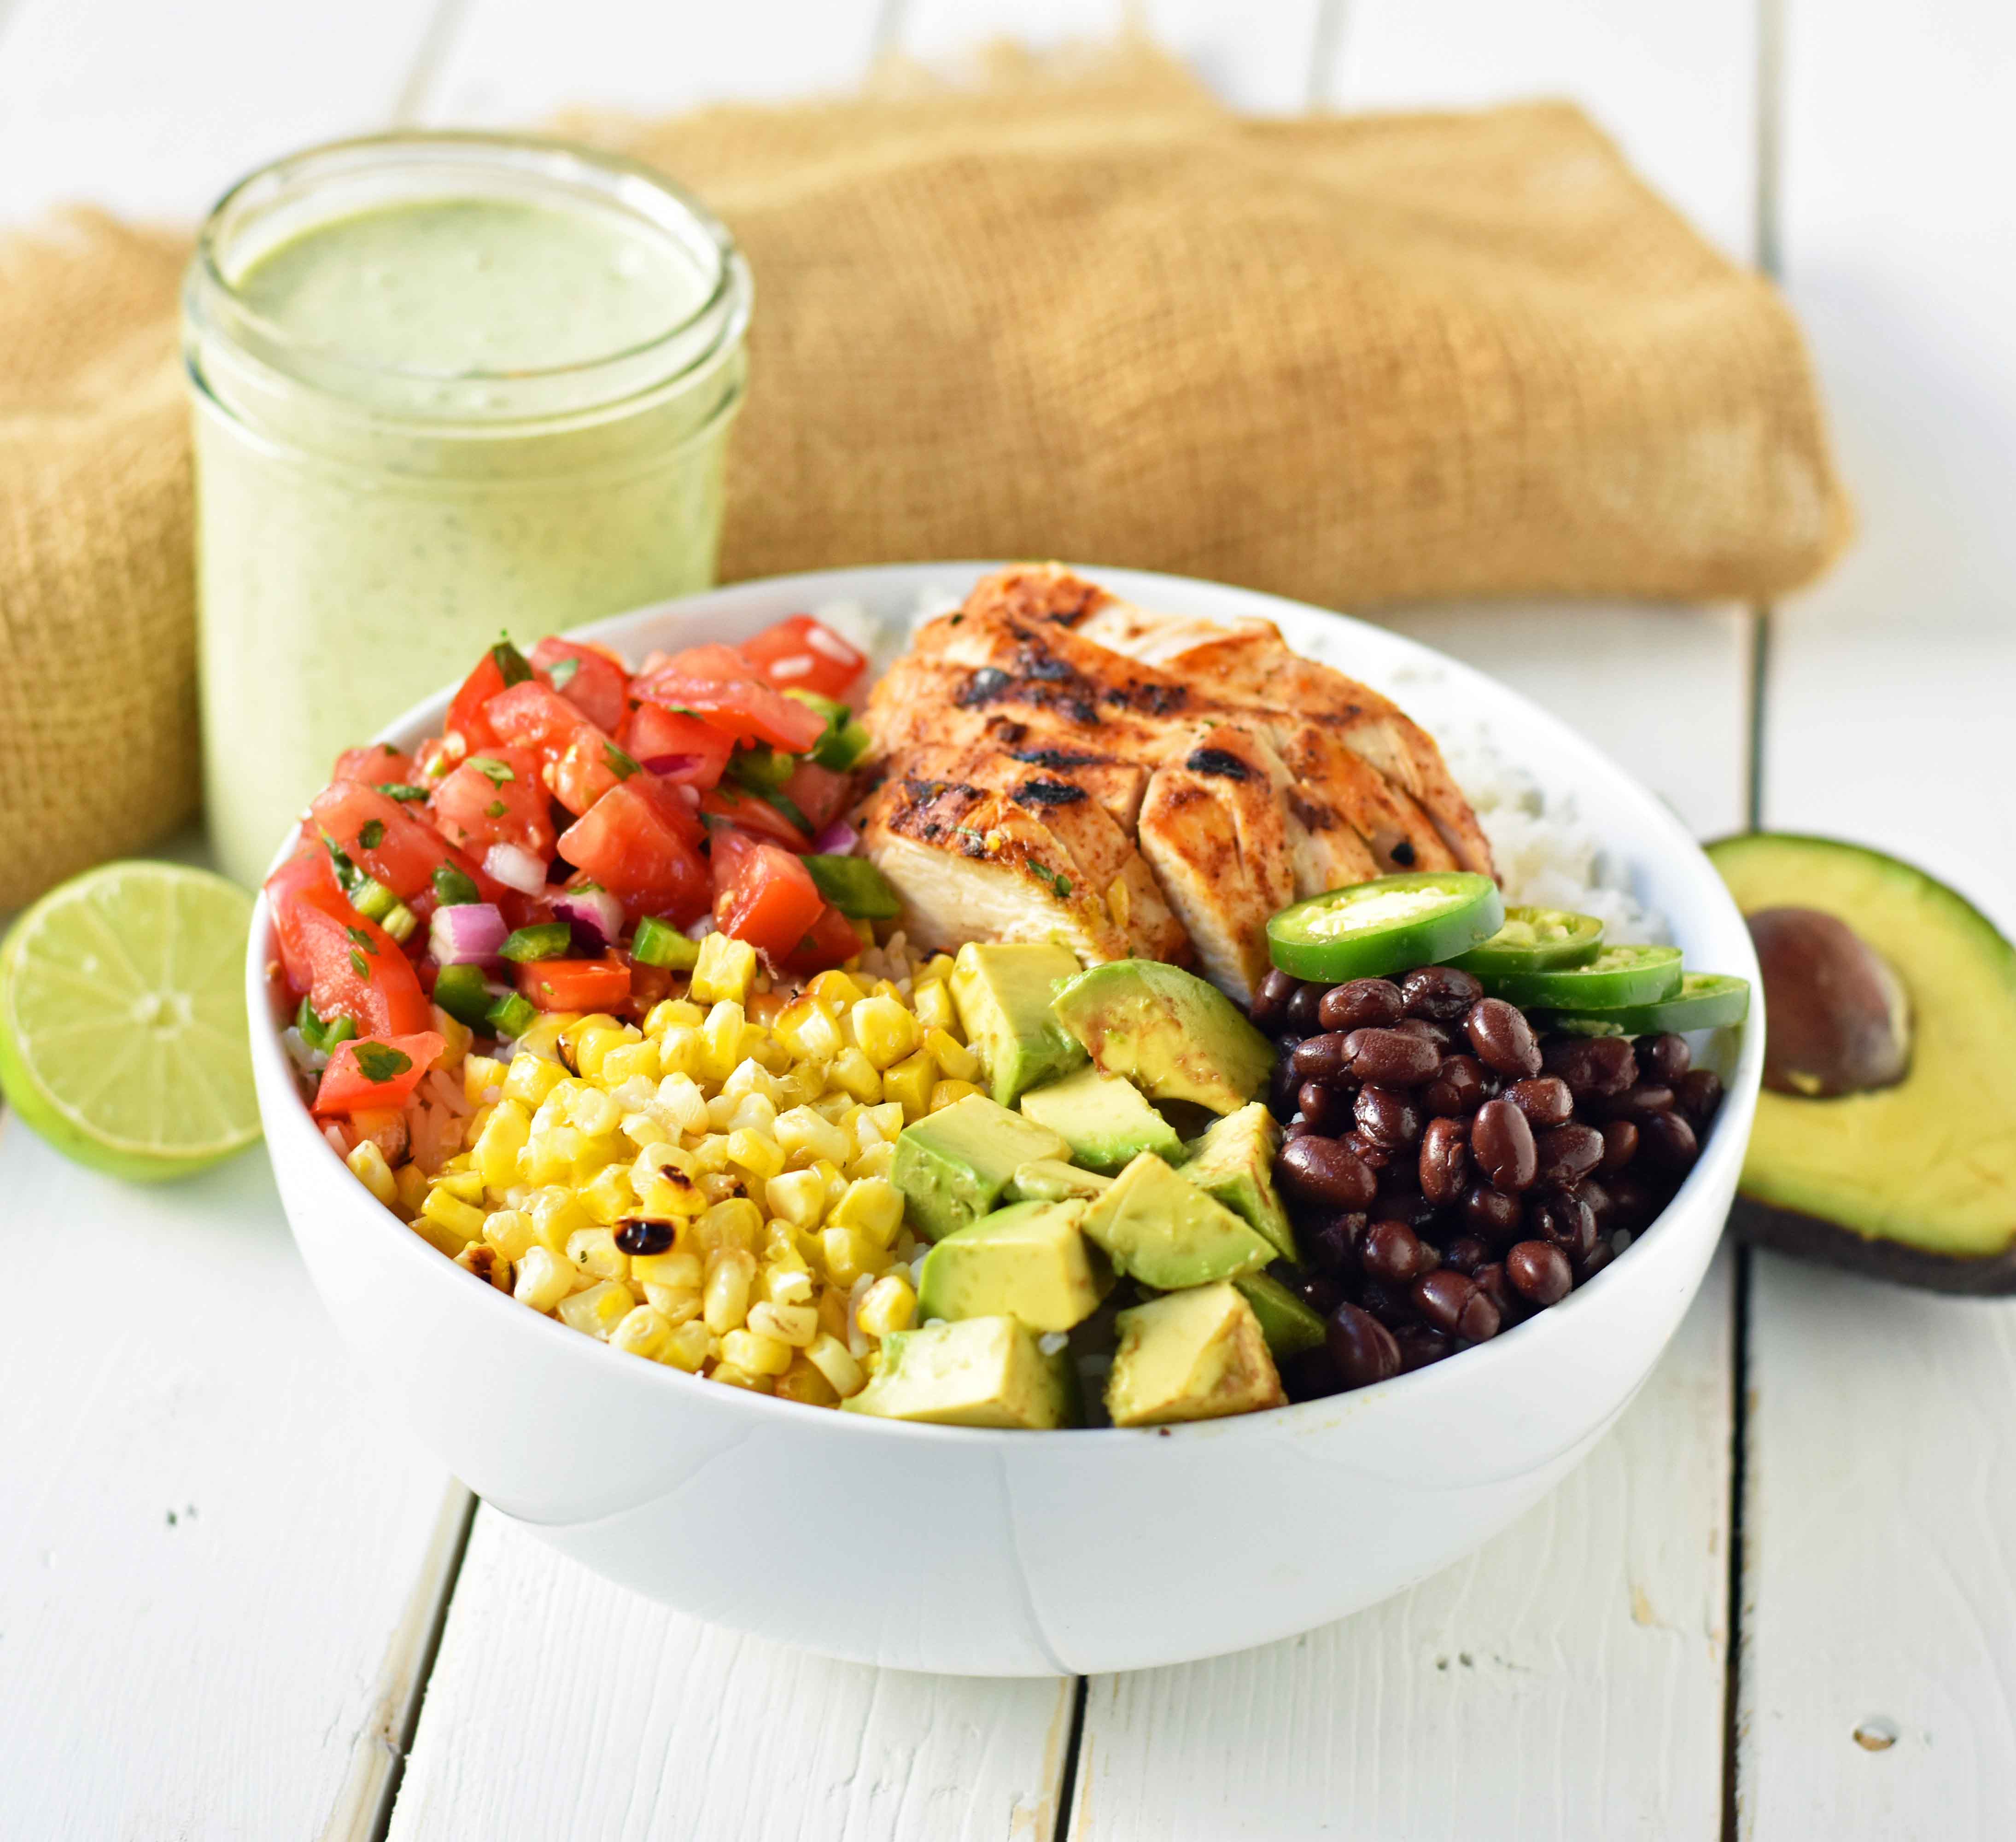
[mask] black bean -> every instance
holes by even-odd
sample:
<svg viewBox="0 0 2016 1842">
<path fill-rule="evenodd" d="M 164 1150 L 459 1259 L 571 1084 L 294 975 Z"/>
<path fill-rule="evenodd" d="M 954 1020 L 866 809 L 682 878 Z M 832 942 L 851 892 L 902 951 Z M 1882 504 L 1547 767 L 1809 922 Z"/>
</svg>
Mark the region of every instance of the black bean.
<svg viewBox="0 0 2016 1842">
<path fill-rule="evenodd" d="M 1432 1204 L 1452 1204 L 1461 1196 L 1467 1179 L 1469 1161 L 1467 1128 L 1463 1122 L 1449 1117 L 1431 1119 L 1423 1132 L 1418 1166 L 1419 1184 L 1423 1194 Z"/>
<path fill-rule="evenodd" d="M 1500 1313 L 1501 1321 L 1510 1316 L 1518 1297 L 1508 1286 L 1503 1264 L 1499 1261 L 1488 1261 L 1476 1267 L 1471 1275 L 1480 1291 Z"/>
<path fill-rule="evenodd" d="M 1271 1031 L 1285 1024 L 1289 1002 L 1301 981 L 1278 968 L 1271 968 L 1256 987 L 1249 1013 L 1254 1023 L 1263 1030 Z"/>
<path fill-rule="evenodd" d="M 1355 1103 L 1355 1119 L 1358 1131 L 1381 1147 L 1397 1153 L 1419 1142 L 1424 1124 L 1422 1111 L 1405 1093 L 1370 1082 L 1359 1090 Z"/>
<path fill-rule="evenodd" d="M 1348 1128 L 1352 1118 L 1352 1103 L 1348 1093 L 1337 1087 L 1314 1081 L 1305 1081 L 1298 1090 L 1298 1104 L 1303 1120 L 1320 1133 L 1334 1134 Z"/>
<path fill-rule="evenodd" d="M 1460 1235 L 1451 1240 L 1443 1254 L 1443 1265 L 1459 1273 L 1472 1276 L 1490 1260 L 1490 1250 L 1482 1240 L 1473 1235 Z"/>
<path fill-rule="evenodd" d="M 1298 1352 L 1280 1364 L 1280 1375 L 1285 1390 L 1291 1400 L 1298 1402 L 1326 1398 L 1345 1390 L 1348 1385 L 1327 1348 L 1319 1347 Z"/>
<path fill-rule="evenodd" d="M 1659 1206 L 1655 1193 L 1634 1171 L 1626 1171 L 1611 1178 L 1606 1185 L 1613 1204 L 1607 1226 L 1636 1230 L 1650 1221 Z"/>
<path fill-rule="evenodd" d="M 1399 982 L 1409 1015 L 1453 1023 L 1482 996 L 1482 985 L 1473 975 L 1449 966 L 1435 966 L 1420 968 L 1405 975 Z"/>
<path fill-rule="evenodd" d="M 1672 1034 L 1664 1034 L 1640 1042 L 1636 1054 L 1651 1079 L 1669 1086 L 1675 1085 L 1690 1070 L 1691 1061 L 1690 1051 L 1684 1037 Z"/>
<path fill-rule="evenodd" d="M 1319 1006 L 1320 1027 L 1327 1031 L 1346 1031 L 1366 1026 L 1389 1026 L 1397 1024 L 1405 1014 L 1405 1005 L 1399 987 L 1381 977 L 1352 980 L 1327 991 Z"/>
<path fill-rule="evenodd" d="M 1368 1227 L 1368 1217 L 1363 1211 L 1331 1214 L 1301 1228 L 1299 1241 L 1308 1265 L 1322 1272 L 1355 1272 L 1359 1268 L 1359 1252 Z"/>
<path fill-rule="evenodd" d="M 1640 1082 L 1622 1094 L 1610 1098 L 1602 1104 L 1611 1118 L 1642 1121 L 1654 1113 L 1673 1110 L 1676 1099 L 1672 1089 L 1662 1085 Z"/>
<path fill-rule="evenodd" d="M 1594 1178 L 1586 1179 L 1576 1187 L 1576 1193 L 1589 1209 L 1600 1232 L 1606 1230 L 1612 1223 L 1616 1213 L 1616 1205 L 1609 1185 Z"/>
<path fill-rule="evenodd" d="M 621 1221 L 614 1237 L 617 1246 L 626 1254 L 642 1256 L 661 1255 L 671 1249 L 675 1239 L 675 1225 L 666 1220 L 646 1218 L 628 1218 Z"/>
<path fill-rule="evenodd" d="M 1382 1193 L 1371 1211 L 1383 1220 L 1401 1221 L 1419 1233 L 1435 1224 L 1439 1212 L 1436 1205 L 1416 1189 Z"/>
<path fill-rule="evenodd" d="M 1358 1301 L 1364 1309 L 1388 1326 L 1395 1329 L 1417 1321 L 1417 1315 L 1408 1285 L 1367 1279 L 1360 1284 Z"/>
<path fill-rule="evenodd" d="M 1537 1169 L 1537 1155 L 1533 1135 L 1524 1114 L 1509 1100 L 1500 1099 L 1485 1103 L 1471 1124 L 1470 1139 L 1471 1153 L 1479 1168 L 1495 1188 L 1510 1194 L 1523 1191 L 1534 1182 Z"/>
<path fill-rule="evenodd" d="M 1459 1337 L 1471 1344 L 1480 1343 L 1496 1336 L 1503 1324 L 1503 1313 L 1498 1304 L 1481 1286 L 1477 1287 L 1460 1318 L 1456 1328 Z"/>
<path fill-rule="evenodd" d="M 1681 1076 L 1675 1085 L 1679 1107 L 1698 1134 L 1705 1129 L 1719 1107 L 1723 1095 L 1723 1083 L 1714 1070 L 1706 1068 L 1694 1068 Z"/>
<path fill-rule="evenodd" d="M 1466 1117 L 1492 1096 L 1485 1090 L 1485 1074 L 1481 1063 L 1467 1054 L 1456 1054 L 1444 1059 L 1434 1078 L 1420 1091 L 1422 1104 L 1432 1116 L 1445 1117 Z"/>
<path fill-rule="evenodd" d="M 1298 1036 L 1313 1035 L 1319 1030 L 1319 1007 L 1326 987 L 1305 982 L 1298 984 L 1288 998 L 1283 1013 L 1288 1027 Z"/>
<path fill-rule="evenodd" d="M 1434 1077 L 1442 1060 L 1434 1045 L 1397 1030 L 1366 1027 L 1352 1031 L 1342 1038 L 1342 1052 L 1349 1073 L 1358 1078 L 1391 1088 L 1415 1088 Z"/>
<path fill-rule="evenodd" d="M 1504 1263 L 1505 1278 L 1522 1297 L 1543 1308 L 1557 1302 L 1571 1289 L 1573 1280 L 1568 1259 L 1560 1248 L 1545 1240 L 1529 1240 L 1518 1243 L 1507 1254 Z"/>
<path fill-rule="evenodd" d="M 1391 1155 L 1385 1149 L 1354 1128 L 1343 1135 L 1339 1141 L 1350 1154 L 1357 1158 L 1374 1175 L 1375 1182 L 1379 1182 L 1392 1162 Z"/>
<path fill-rule="evenodd" d="M 1306 1118 L 1297 1118 L 1291 1121 L 1283 1127 L 1283 1143 L 1298 1138 L 1317 1134 L 1318 1128 Z"/>
<path fill-rule="evenodd" d="M 1326 1325 L 1326 1348 L 1345 1387 L 1359 1387 L 1384 1380 L 1400 1372 L 1400 1351 L 1391 1331 L 1367 1311 L 1351 1304 L 1342 1304 L 1330 1314 Z"/>
<path fill-rule="evenodd" d="M 1686 1118 L 1676 1110 L 1653 1114 L 1639 1122 L 1641 1142 L 1646 1154 L 1654 1164 L 1669 1171 L 1682 1172 L 1691 1167 L 1699 1155 L 1697 1135 Z"/>
<path fill-rule="evenodd" d="M 1406 1324 L 1394 1333 L 1399 1351 L 1401 1373 L 1409 1373 L 1445 1358 L 1453 1351 L 1453 1340 L 1445 1333 L 1424 1324 L 1416 1322 Z"/>
<path fill-rule="evenodd" d="M 1601 1129 L 1604 1149 L 1598 1168 L 1606 1175 L 1620 1171 L 1631 1163 L 1638 1149 L 1640 1135 L 1637 1125 L 1629 1120 L 1617 1120 L 1606 1123 Z"/>
<path fill-rule="evenodd" d="M 1587 1256 L 1576 1264 L 1578 1281 L 1585 1283 L 1610 1263 L 1615 1257 L 1615 1250 L 1610 1241 L 1599 1239 Z"/>
<path fill-rule="evenodd" d="M 1414 1036 L 1435 1046 L 1438 1059 L 1445 1057 L 1458 1048 L 1458 1038 L 1455 1031 L 1449 1025 L 1420 1017 L 1407 1017 L 1394 1027 L 1403 1034 Z"/>
<path fill-rule="evenodd" d="M 1586 1202 L 1573 1192 L 1556 1185 L 1542 1192 L 1528 1203 L 1527 1223 L 1534 1236 L 1558 1246 L 1571 1258 L 1580 1259 L 1598 1239 L 1594 1214 Z"/>
<path fill-rule="evenodd" d="M 1473 1341 L 1482 1341 L 1496 1334 L 1499 1326 L 1499 1314 L 1495 1303 L 1479 1290 L 1474 1279 L 1449 1267 L 1417 1279 L 1413 1288 L 1413 1301 L 1424 1321 L 1435 1329 Z"/>
<path fill-rule="evenodd" d="M 1550 1042 L 1543 1048 L 1543 1061 L 1546 1071 L 1562 1077 L 1578 1100 L 1587 1096 L 1602 1098 L 1624 1092 L 1636 1082 L 1638 1070 L 1630 1042 L 1620 1037 L 1563 1037 Z"/>
<path fill-rule="evenodd" d="M 1409 1226 L 1396 1221 L 1373 1221 L 1366 1236 L 1360 1257 L 1365 1272 L 1376 1279 L 1395 1283 L 1408 1282 L 1428 1269 L 1424 1245 Z"/>
<path fill-rule="evenodd" d="M 1487 1067 L 1513 1079 L 1539 1076 L 1542 1068 L 1542 1055 L 1537 1038 L 1521 1011 L 1503 999 L 1487 997 L 1473 1006 L 1464 1017 L 1464 1031 L 1478 1057 Z"/>
<path fill-rule="evenodd" d="M 1292 1283 L 1290 1289 L 1319 1315 L 1327 1315 L 1344 1301 L 1344 1289 L 1337 1279 L 1327 1273 L 1307 1273 Z"/>
<path fill-rule="evenodd" d="M 1536 1131 L 1566 1125 L 1573 1117 L 1574 1099 L 1565 1082 L 1554 1076 L 1538 1076 L 1517 1080 L 1507 1088 L 1504 1097 L 1517 1106 Z"/>
<path fill-rule="evenodd" d="M 1605 1142 L 1601 1133 L 1589 1125 L 1572 1124 L 1550 1129 L 1535 1136 L 1537 1160 L 1536 1182 L 1572 1185 L 1596 1170 L 1604 1155 Z"/>
<path fill-rule="evenodd" d="M 1347 1070 L 1351 1038 L 1342 1032 L 1325 1032 L 1301 1040 L 1286 1057 L 1287 1063 L 1298 1083 L 1314 1080 L 1327 1081 L 1343 1077 Z"/>
<path fill-rule="evenodd" d="M 1341 1211 L 1363 1208 L 1374 1199 L 1377 1185 L 1373 1171 L 1336 1139 L 1312 1135 L 1299 1138 L 1284 1146 L 1276 1160 L 1276 1174 L 1284 1187 L 1298 1200 Z"/>
<path fill-rule="evenodd" d="M 1501 1244 L 1517 1235 L 1523 1221 L 1523 1209 L 1517 1198 L 1481 1183 L 1472 1185 L 1463 1202 L 1463 1218 L 1470 1229 L 1496 1244 Z"/>
</svg>

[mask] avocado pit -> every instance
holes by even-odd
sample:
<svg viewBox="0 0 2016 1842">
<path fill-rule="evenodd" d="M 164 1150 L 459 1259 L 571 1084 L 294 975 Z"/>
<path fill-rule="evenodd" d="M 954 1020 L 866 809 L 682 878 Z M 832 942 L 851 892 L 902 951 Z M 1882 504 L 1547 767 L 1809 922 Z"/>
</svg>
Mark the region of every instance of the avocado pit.
<svg viewBox="0 0 2016 1842">
<path fill-rule="evenodd" d="M 1910 1066 L 1911 1020 L 1908 995 L 1895 969 L 1838 916 L 1800 906 L 1762 908 L 1745 918 L 1760 962 L 1768 1022 L 1763 1083 L 1773 1091 L 1807 1099 L 1836 1097 L 1893 1086 L 1904 1079 Z"/>
</svg>

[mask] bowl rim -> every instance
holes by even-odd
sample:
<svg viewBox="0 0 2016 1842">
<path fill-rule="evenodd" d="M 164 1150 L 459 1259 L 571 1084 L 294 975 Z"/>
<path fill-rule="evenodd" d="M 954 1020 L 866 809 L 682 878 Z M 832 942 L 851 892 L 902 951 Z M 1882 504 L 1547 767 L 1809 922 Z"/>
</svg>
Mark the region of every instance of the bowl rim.
<svg viewBox="0 0 2016 1842">
<path fill-rule="evenodd" d="M 1697 843 L 1667 804 L 1560 718 L 1485 672 L 1375 623 L 1276 595 L 1197 577 L 1089 563 L 1071 563 L 1073 571 L 1136 600 L 1164 585 L 1224 599 L 1226 612 L 1276 621 L 1315 616 L 1339 623 L 1450 678 L 1463 692 L 1501 700 L 1568 755 L 1610 775 L 1649 822 L 1652 831 L 1735 923 L 1753 998 L 1719 1117 L 1741 1117 L 1744 1131 L 1717 1131 L 1665 1209 L 1604 1269 L 1557 1304 L 1488 1342 L 1370 1387 L 1247 1415 L 1154 1426 L 1030 1430 L 949 1426 L 819 1409 L 846 1437 L 999 1443 L 1026 1452 L 1032 1438 L 1089 1450 L 1096 1441 L 1165 1440 L 1172 1452 L 1197 1439 L 1277 1437 L 1419 1399 L 1438 1390 L 1467 1389 L 1526 1351 L 1585 1332 L 1609 1292 L 1652 1276 L 1662 1247 L 1679 1249 L 1683 1237 L 1671 1235 L 1639 1254 L 1653 1225 L 1699 1211 L 1705 1193 L 1725 1181 L 1734 1190 L 1761 1083 L 1763 1040 L 1761 977 L 1736 905 Z M 614 643 L 632 642 L 632 629 L 656 621 L 730 615 L 776 605 L 776 618 L 832 602 L 963 583 L 1013 563 L 984 559 L 862 565 L 755 578 L 642 606 L 563 630 L 569 638 Z M 503 1335 L 547 1335 L 559 1359 L 617 1364 L 632 1384 L 672 1388 L 669 1400 L 732 1411 L 788 1414 L 788 1426 L 805 1427 L 805 1405 L 718 1383 L 616 1350 L 519 1302 L 446 1258 L 381 1204 L 368 1214 L 421 1284 L 446 1276 L 489 1296 Z M 344 1193 L 376 1203 L 325 1138 L 300 1098 L 269 991 L 271 920 L 263 888 L 257 896 L 247 947 L 247 988 L 254 1058 L 278 1079 L 258 1088 L 269 1151 L 290 1140 L 301 1145 Z M 444 714 L 457 685 L 452 682 L 381 727 L 371 741 L 418 738 Z M 268 1088 L 290 1102 L 285 1124 L 268 1117 Z M 298 824 L 275 852 L 268 874 L 296 848 Z M 1724 1225 L 1717 1222 L 1701 1269 Z"/>
</svg>

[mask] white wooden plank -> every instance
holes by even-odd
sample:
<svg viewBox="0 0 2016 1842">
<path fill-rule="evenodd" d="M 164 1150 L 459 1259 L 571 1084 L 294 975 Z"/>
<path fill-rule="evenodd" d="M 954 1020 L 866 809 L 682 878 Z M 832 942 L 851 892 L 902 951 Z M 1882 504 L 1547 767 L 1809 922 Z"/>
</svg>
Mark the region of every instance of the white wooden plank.
<svg viewBox="0 0 2016 1842">
<path fill-rule="evenodd" d="M 0 1397 L 9 1404 L 0 1480 L 0 1831 L 20 1837 L 196 1836 L 255 1842 L 317 1833 L 339 1808 L 369 1794 L 412 1697 L 422 1645 L 401 1628 L 444 1498 L 443 1472 L 360 1398 L 287 1237 L 268 1171 L 258 1153 L 180 1187 L 127 1187 L 67 1165 L 8 1112 L 0 1117 L 0 1257 L 20 1301 L 0 1341 Z"/>
<path fill-rule="evenodd" d="M 343 7 L 278 7 L 265 0 L 203 0 L 200 9 L 126 0 L 17 0 L 0 20 L 0 223 L 28 220 L 59 202 L 86 200 L 131 216 L 194 225 L 229 185 L 257 165 L 303 146 L 385 124 L 423 38 L 431 9 L 409 0 L 347 0 Z"/>
<path fill-rule="evenodd" d="M 1330 1834 L 1405 1842 L 1430 1837 L 1706 1839 L 1720 1833 L 1719 1740 L 1724 1689 L 1731 1257 L 1725 1250 L 1665 1357 L 1607 1441 L 1551 1496 L 1480 1553 L 1400 1597 L 1300 1638 L 1204 1664 L 1091 1680 L 1070 1833 L 1075 1842 L 1227 1842 L 1229 1837 L 1301 1838 Z M 1297 1543 L 1352 1539 L 1343 1528 L 1281 1531 Z"/>
<path fill-rule="evenodd" d="M 1310 70 L 1321 11 L 1318 0 L 1273 0 L 1261 8 L 1234 0 L 906 0 L 898 41 L 902 51 L 934 67 L 952 66 L 998 38 L 1041 49 L 1110 39 L 1132 24 L 1183 61 L 1219 97 L 1244 111 L 1278 114 L 1299 113 L 1309 102 Z"/>
<path fill-rule="evenodd" d="M 812 1837 L 822 1842 L 956 1842 L 1052 1836 L 1075 1694 L 1069 1678 L 991 1682 L 891 1671 L 834 1663 L 698 1624 L 560 1560 L 525 1532 L 486 1513 L 473 1536 L 391 1830 L 392 1842 L 490 1842 L 502 1836 L 596 1837 L 600 1842 L 703 1837 L 755 1842 Z"/>
<path fill-rule="evenodd" d="M 2016 437 L 2016 249 L 1991 228 L 2007 218 L 2002 181 L 2016 149 L 2006 96 L 2016 71 L 2016 22 L 2004 9 L 1949 1 L 1873 20 L 1816 5 L 1792 5 L 1787 23 L 1780 237 L 1786 283 L 1810 336 L 1863 526 L 1859 545 L 1828 582 L 1778 611 L 1768 678 L 1764 815 L 1773 826 L 1839 833 L 1889 848 L 1955 881 L 2008 930 L 2016 930 L 2016 801 L 2007 777 L 2008 696 L 2016 667 L 2009 614 L 2016 545 L 2001 488 Z M 1755 1264 L 1748 1361 L 1751 1383 L 1738 1780 L 1740 1835 L 1823 1834 L 1841 1840 L 1998 1834 L 2016 1807 L 2016 1437 L 2004 1408 L 2016 1381 L 2016 1306 L 1915 1296 L 1760 1256 Z M 1875 97 L 1899 132 L 1871 135 L 1867 107 Z"/>
</svg>

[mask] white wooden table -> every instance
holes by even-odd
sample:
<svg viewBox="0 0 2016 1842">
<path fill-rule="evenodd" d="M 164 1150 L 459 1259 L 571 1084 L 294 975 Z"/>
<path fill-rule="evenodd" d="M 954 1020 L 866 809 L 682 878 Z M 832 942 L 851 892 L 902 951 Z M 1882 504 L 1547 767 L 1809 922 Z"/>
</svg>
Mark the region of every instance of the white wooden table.
<svg viewBox="0 0 2016 1842">
<path fill-rule="evenodd" d="M 956 1838 L 1212 1842 L 1229 1837 L 1955 1839 L 2016 1834 L 2016 1306 L 1928 1299 L 1726 1250 L 1676 1345 L 1612 1437 L 1553 1498 L 1481 1553 L 1402 1598 L 1309 1636 L 1210 1664 L 1077 1683 L 935 1679 L 833 1664 L 707 1628 L 631 1598 L 513 1533 L 362 1406 L 288 1242 L 268 1177 L 256 1156 L 178 1191 L 138 1193 L 74 1171 L 0 1116 L 0 1837 L 128 1838 Z M 1238 105 L 1262 110 L 1458 104 L 1544 92 L 1577 97 L 1723 248 L 1781 274 L 1812 337 L 1865 528 L 1857 551 L 1822 589 L 1780 608 L 1440 608 L 1397 623 L 1550 703 L 1667 797 L 1704 836 L 1761 822 L 1863 837 L 1926 862 L 2016 928 L 2016 815 L 2009 763 L 2016 592 L 2016 243 L 2007 185 L 2016 163 L 2016 11 L 1976 0 L 1881 9 L 1841 1 L 1146 0 L 1147 23 Z M 299 143 L 392 123 L 523 123 L 572 101 L 651 109 L 850 85 L 884 46 L 938 56 L 991 31 L 1041 42 L 1111 28 L 1120 6 L 1049 0 L 548 1 L 0 0 L 0 220 L 71 196 L 188 221 L 239 171 Z"/>
</svg>

